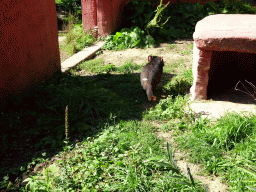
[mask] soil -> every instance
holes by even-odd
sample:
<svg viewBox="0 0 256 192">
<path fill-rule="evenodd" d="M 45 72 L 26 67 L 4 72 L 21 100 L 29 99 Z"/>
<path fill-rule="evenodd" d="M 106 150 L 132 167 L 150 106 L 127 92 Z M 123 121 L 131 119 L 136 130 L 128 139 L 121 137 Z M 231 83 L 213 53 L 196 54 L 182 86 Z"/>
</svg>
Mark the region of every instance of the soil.
<svg viewBox="0 0 256 192">
<path fill-rule="evenodd" d="M 103 53 L 95 57 L 98 58 L 102 58 L 106 65 L 111 64 L 118 66 L 124 65 L 126 62 L 131 61 L 134 63 L 141 65 L 145 65 L 147 62 L 148 55 L 152 55 L 164 57 L 163 58 L 165 65 L 170 67 L 164 67 L 164 73 L 162 77 L 170 79 L 175 74 L 182 72 L 180 65 L 188 69 L 192 68 L 193 55 L 186 52 L 192 50 L 188 47 L 193 43 L 193 39 L 190 38 L 185 40 L 178 40 L 171 42 L 166 43 L 162 43 L 155 48 L 141 49 L 129 49 L 118 51 L 113 51 L 103 50 Z M 256 102 L 244 102 L 245 100 L 248 101 L 248 96 L 238 91 L 234 92 L 236 93 L 227 92 L 217 96 L 210 100 L 204 101 L 191 101 L 191 109 L 199 116 L 200 112 L 202 115 L 202 117 L 209 117 L 213 119 L 218 118 L 226 112 L 234 111 L 239 112 L 243 111 L 255 113 L 255 106 Z M 228 186 L 224 183 L 221 182 L 221 179 L 213 175 L 209 176 L 202 176 L 202 172 L 201 172 L 204 168 L 200 165 L 196 165 L 188 162 L 193 177 L 200 181 L 207 186 L 210 192 L 220 192 L 229 191 Z M 185 160 L 186 155 L 177 148 L 173 140 L 174 137 L 171 131 L 166 133 L 160 131 L 156 133 L 159 138 L 163 138 L 170 143 L 175 151 L 175 158 L 179 167 L 185 176 L 186 174 L 186 166 L 187 162 Z M 152 106 L 149 102 L 148 106 L 142 106 L 147 108 Z M 235 99 L 237 94 L 239 95 L 239 99 Z M 156 123 L 152 122 L 155 125 L 159 127 Z M 177 46 L 172 46 L 171 44 L 175 44 Z"/>
<path fill-rule="evenodd" d="M 189 69 L 192 65 L 192 58 L 191 54 L 183 54 L 184 52 L 189 51 L 190 51 L 189 45 L 193 44 L 193 39 L 189 38 L 191 39 L 183 40 L 177 40 L 172 42 L 164 43 L 159 44 L 158 46 L 154 48 L 142 49 L 129 49 L 118 51 L 114 51 L 104 50 L 103 53 L 96 57 L 97 58 L 102 58 L 105 62 L 105 64 L 112 64 L 116 66 L 117 67 L 122 65 L 129 61 L 131 61 L 135 64 L 143 65 L 147 63 L 148 59 L 147 61 L 149 55 L 159 56 L 163 57 L 163 58 L 165 65 L 169 65 L 173 63 L 179 63 L 182 59 L 182 63 Z M 177 45 L 173 48 L 171 44 Z"/>
</svg>

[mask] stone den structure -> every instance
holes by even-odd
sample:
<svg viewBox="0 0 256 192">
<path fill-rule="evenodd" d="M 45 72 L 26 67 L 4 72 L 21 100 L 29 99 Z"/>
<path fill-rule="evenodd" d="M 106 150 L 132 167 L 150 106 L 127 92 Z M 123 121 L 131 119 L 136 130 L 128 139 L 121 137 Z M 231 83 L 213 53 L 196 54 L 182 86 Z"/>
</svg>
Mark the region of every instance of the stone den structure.
<svg viewBox="0 0 256 192">
<path fill-rule="evenodd" d="M 192 100 L 199 99 L 207 99 L 210 95 L 227 90 L 234 89 L 239 80 L 242 81 L 246 80 L 256 85 L 256 67 L 255 63 L 256 57 L 256 15 L 242 14 L 219 14 L 208 16 L 198 22 L 193 35 L 194 40 L 193 61 L 193 74 L 194 80 L 191 88 Z"/>
</svg>

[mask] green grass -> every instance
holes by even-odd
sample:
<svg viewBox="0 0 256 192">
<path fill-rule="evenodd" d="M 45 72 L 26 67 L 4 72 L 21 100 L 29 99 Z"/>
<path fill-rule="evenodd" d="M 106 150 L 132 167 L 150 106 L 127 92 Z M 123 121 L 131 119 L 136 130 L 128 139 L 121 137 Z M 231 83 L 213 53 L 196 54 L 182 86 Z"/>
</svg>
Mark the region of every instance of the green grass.
<svg viewBox="0 0 256 192">
<path fill-rule="evenodd" d="M 7 101 L 2 108 L 1 125 L 6 128 L 1 131 L 1 155 L 3 159 L 1 163 L 1 189 L 25 191 L 65 191 L 69 190 L 96 191 L 178 191 L 182 190 L 189 191 L 203 191 L 198 181 L 194 181 L 191 174 L 190 179 L 181 174 L 173 159 L 171 147 L 167 152 L 161 149 L 163 141 L 154 136 L 157 128 L 150 123 L 145 113 L 144 105 L 148 103 L 145 92 L 141 88 L 139 74 L 133 72 L 140 70 L 141 66 L 130 61 L 118 68 L 110 64 L 108 69 L 102 60 L 93 60 L 83 64 L 72 70 L 72 74 L 57 73 L 51 78 L 25 93 L 20 97 L 14 97 Z M 73 73 L 83 70 L 94 73 L 93 77 L 78 76 Z M 180 106 L 179 102 L 184 103 L 182 97 L 173 98 L 170 102 L 175 102 L 176 108 Z M 25 154 L 25 158 L 12 163 L 11 159 L 17 155 Z M 69 125 L 65 124 L 65 110 L 67 106 L 66 119 Z M 167 104 L 170 99 L 166 99 Z M 175 118 L 174 114 L 169 114 Z"/>
<path fill-rule="evenodd" d="M 186 111 L 184 107 L 189 107 L 187 93 L 193 81 L 192 71 L 184 66 L 182 58 L 178 63 L 172 63 L 164 68 L 163 82 L 165 83 L 162 87 L 158 87 L 156 95 L 162 100 L 154 104 L 148 102 L 145 93 L 141 88 L 139 73 L 142 67 L 130 61 L 121 66 L 117 67 L 112 64 L 107 65 L 101 60 L 94 59 L 78 66 L 69 74 L 56 73 L 52 78 L 27 91 L 21 96 L 12 96 L 1 105 L 0 128 L 0 157 L 0 189 L 4 191 L 204 191 L 201 183 L 193 178 L 193 173 L 187 172 L 187 176 L 182 175 L 173 158 L 173 151 L 167 143 L 167 151 L 162 149 L 163 141 L 156 137 L 155 133 L 159 128 L 163 131 L 173 131 L 177 146 L 186 152 L 188 161 L 201 164 L 205 167 L 204 174 L 213 174 L 221 177 L 223 181 L 228 183 L 231 191 L 244 191 L 255 190 L 256 180 L 256 118 L 253 114 L 245 116 L 235 113 L 227 114 L 215 122 L 202 118 L 196 119 L 194 114 L 190 111 Z M 203 17 L 201 10 L 208 8 L 206 13 L 225 13 L 245 13 L 249 11 L 254 14 L 255 9 L 245 4 L 236 1 L 232 4 L 219 2 L 215 4 L 209 3 L 204 7 L 199 4 L 195 5 L 177 5 L 179 11 L 184 9 L 174 19 L 170 19 L 170 23 L 165 30 L 159 33 L 171 35 L 171 37 L 188 36 L 186 31 L 193 32 L 194 22 Z M 66 39 L 66 43 L 62 48 L 73 54 L 96 41 L 90 34 L 83 33 L 81 25 L 72 25 L 74 18 L 69 16 L 68 33 Z M 192 20 L 186 19 L 189 23 L 180 25 L 181 18 L 189 13 Z M 188 49 L 177 53 L 191 55 L 193 45 L 189 45 Z M 76 75 L 78 71 L 93 73 L 91 77 Z M 167 49 L 174 50 L 178 47 L 172 43 Z M 152 39 L 144 39 L 147 44 L 153 43 Z M 175 72 L 171 79 L 167 74 Z M 136 38 L 132 45 L 140 42 Z M 156 128 L 155 123 L 161 125 Z"/>
<path fill-rule="evenodd" d="M 140 84 L 140 77 L 137 72 L 143 67 L 130 61 L 121 66 L 107 65 L 100 59 L 95 59 L 81 64 L 67 74 L 57 73 L 51 78 L 25 93 L 20 97 L 13 96 L 2 107 L 1 125 L 6 128 L 1 130 L 1 155 L 3 159 L 1 163 L 1 189 L 25 191 L 65 191 L 70 190 L 75 191 L 79 190 L 86 191 L 178 191 L 182 190 L 189 191 L 203 191 L 198 181 L 194 181 L 191 172 L 189 178 L 182 175 L 173 158 L 172 150 L 168 144 L 167 154 L 162 148 L 163 141 L 157 138 L 154 134 L 158 128 L 153 126 L 150 120 L 155 118 L 151 113 L 152 109 L 146 112 L 144 106 L 148 103 L 146 96 Z M 176 111 L 183 112 L 182 108 L 186 101 L 182 96 L 175 97 L 182 93 L 173 88 L 172 93 L 168 98 L 161 101 L 159 106 L 172 107 Z M 95 74 L 91 78 L 75 74 L 80 71 Z M 158 87 L 158 94 L 168 94 L 167 88 Z M 167 110 L 167 116 L 171 119 L 175 119 L 177 115 Z M 10 160 L 17 155 L 25 155 L 24 159 Z M 177 77 L 175 82 L 185 80 L 183 74 Z"/>
<path fill-rule="evenodd" d="M 117 68 L 117 71 L 121 73 L 128 74 L 132 73 L 137 70 L 142 69 L 142 66 L 141 65 L 133 64 L 133 63 L 132 61 L 128 61 L 127 63 Z"/>
<path fill-rule="evenodd" d="M 91 60 L 84 62 L 81 64 L 75 67 L 72 71 L 76 72 L 74 71 L 79 71 L 84 70 L 88 72 L 95 73 L 101 73 L 106 67 L 103 60 L 101 59 L 93 59 L 95 60 Z"/>
<path fill-rule="evenodd" d="M 73 25 L 72 21 L 70 21 L 67 27 L 68 28 L 64 44 L 61 47 L 60 45 L 60 49 L 64 49 L 70 56 L 93 44 L 96 40 L 90 33 L 86 32 L 83 31 L 83 29 L 82 25 L 78 24 Z"/>
<path fill-rule="evenodd" d="M 175 142 L 178 147 L 186 152 L 188 161 L 201 164 L 205 167 L 204 173 L 220 176 L 224 182 L 228 183 L 231 191 L 249 191 L 254 189 L 256 181 L 255 153 L 256 145 L 256 116 L 231 113 L 225 115 L 216 121 L 200 117 L 196 119 L 194 113 L 184 109 L 189 107 L 187 91 L 192 84 L 193 79 L 191 69 L 186 69 L 182 64 L 177 66 L 180 72 L 168 79 L 168 73 L 173 65 L 164 69 L 163 81 L 164 85 L 157 88 L 156 95 L 161 98 L 159 102 L 149 104 L 150 108 L 145 107 L 149 105 L 145 92 L 141 89 L 139 72 L 142 67 L 129 61 L 122 66 L 106 65 L 101 59 L 94 59 L 79 65 L 68 74 L 56 73 L 53 77 L 18 97 L 12 96 L 6 103 L 1 106 L 1 130 L 0 151 L 2 159 L 0 166 L 1 179 L 0 184 L 0 190 L 21 191 L 79 191 L 204 191 L 201 183 L 193 178 L 193 173 L 187 172 L 188 177 L 182 175 L 173 158 L 173 151 L 168 144 L 167 152 L 162 149 L 163 141 L 154 135 L 159 129 L 163 131 L 172 131 Z M 75 74 L 79 72 L 93 73 L 93 76 L 79 76 Z M 64 112 L 67 106 L 68 111 Z"/>
<path fill-rule="evenodd" d="M 207 173 L 211 173 L 222 176 L 222 178 L 228 182 L 231 191 L 248 191 L 249 187 L 255 186 L 256 180 L 255 173 L 256 169 L 255 164 L 255 143 L 256 121 L 256 116 L 251 114 L 249 115 L 242 114 L 231 112 L 233 113 L 228 113 L 223 116 L 214 123 L 206 119 L 200 118 L 193 123 L 187 126 L 188 132 L 176 138 L 176 141 L 180 147 L 187 151 L 190 161 L 197 163 L 201 163 L 205 166 L 205 170 Z"/>
<path fill-rule="evenodd" d="M 84 71 L 96 74 L 130 74 L 142 68 L 142 66 L 140 65 L 134 64 L 131 59 L 131 61 L 127 61 L 124 65 L 117 67 L 116 67 L 112 64 L 105 64 L 102 58 L 99 58 L 97 59 L 86 61 L 81 64 L 77 66 L 72 70 L 71 71 L 75 73 L 76 72 L 84 70 Z"/>
<path fill-rule="evenodd" d="M 153 133 L 155 129 L 150 123 L 143 123 L 136 121 L 131 121 L 123 122 L 111 126 L 107 125 L 103 131 L 98 135 L 96 139 L 89 138 L 82 143 L 77 144 L 75 148 L 69 151 L 65 159 L 58 161 L 42 171 L 39 178 L 33 179 L 28 179 L 30 187 L 34 185 L 38 186 L 37 180 L 45 183 L 44 189 L 48 187 L 51 190 L 64 191 L 69 188 L 73 190 L 92 191 L 152 191 L 164 191 L 169 190 L 172 185 L 172 189 L 188 190 L 189 187 L 180 183 L 175 179 L 171 179 L 171 177 L 177 175 L 168 168 L 155 165 L 150 159 L 161 156 L 161 162 L 167 162 L 167 157 L 161 149 L 161 143 Z M 188 180 L 184 177 L 181 177 L 180 180 Z M 199 190 L 199 184 L 194 187 Z"/>
<path fill-rule="evenodd" d="M 168 49 L 172 50 L 173 49 L 177 47 L 177 45 L 175 44 L 169 44 L 168 47 Z"/>
<path fill-rule="evenodd" d="M 168 120 L 177 118 L 181 118 L 184 116 L 185 110 L 184 106 L 186 105 L 187 101 L 187 99 L 180 95 L 174 98 L 170 95 L 165 99 L 160 101 L 158 105 L 154 108 L 151 108 L 145 115 L 145 119 L 156 120 Z"/>
</svg>

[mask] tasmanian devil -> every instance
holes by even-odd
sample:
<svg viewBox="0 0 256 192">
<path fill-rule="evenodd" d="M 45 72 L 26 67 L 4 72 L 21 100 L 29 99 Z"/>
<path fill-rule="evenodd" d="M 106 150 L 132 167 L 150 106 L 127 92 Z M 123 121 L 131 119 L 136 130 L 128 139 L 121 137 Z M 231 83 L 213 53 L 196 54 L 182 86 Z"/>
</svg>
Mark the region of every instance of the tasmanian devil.
<svg viewBox="0 0 256 192">
<path fill-rule="evenodd" d="M 141 84 L 141 85 L 146 92 L 147 96 L 149 101 L 151 101 L 157 85 L 160 81 L 162 74 L 164 64 L 163 59 L 162 57 L 150 56 L 148 56 L 148 59 L 149 63 L 144 66 L 141 72 L 140 78 Z"/>
</svg>

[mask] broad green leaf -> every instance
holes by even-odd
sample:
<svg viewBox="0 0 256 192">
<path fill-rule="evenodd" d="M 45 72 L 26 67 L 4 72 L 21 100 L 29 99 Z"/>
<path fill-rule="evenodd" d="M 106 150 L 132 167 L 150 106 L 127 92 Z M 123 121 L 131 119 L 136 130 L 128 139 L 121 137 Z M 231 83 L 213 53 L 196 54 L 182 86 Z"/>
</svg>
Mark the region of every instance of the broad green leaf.
<svg viewBox="0 0 256 192">
<path fill-rule="evenodd" d="M 121 32 L 116 32 L 116 34 L 113 38 L 113 40 L 115 43 L 122 34 Z"/>
</svg>

